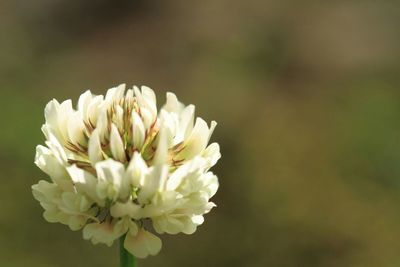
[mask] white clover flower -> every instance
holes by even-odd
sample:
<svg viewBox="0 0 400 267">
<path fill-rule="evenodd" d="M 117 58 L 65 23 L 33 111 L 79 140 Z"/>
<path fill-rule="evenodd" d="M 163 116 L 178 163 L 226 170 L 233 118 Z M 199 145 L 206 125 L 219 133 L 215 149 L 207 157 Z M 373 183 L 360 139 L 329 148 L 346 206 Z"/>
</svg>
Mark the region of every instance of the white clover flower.
<svg viewBox="0 0 400 267">
<path fill-rule="evenodd" d="M 83 237 L 95 243 L 102 243 L 111 246 L 115 240 L 125 235 L 124 248 L 135 256 L 141 258 L 157 254 L 161 248 L 161 240 L 149 228 L 160 234 L 194 233 L 204 220 L 203 216 L 216 205 L 209 200 L 218 190 L 218 178 L 209 170 L 220 158 L 219 144 L 215 143 L 208 145 L 212 133 L 217 123 L 211 122 L 210 126 L 201 118 L 195 118 L 193 105 L 185 106 L 179 102 L 174 94 L 168 92 L 166 104 L 157 112 L 155 93 L 149 88 L 144 86 L 126 90 L 124 84 L 107 91 L 106 96 L 95 96 L 89 90 L 80 96 L 76 111 L 73 107 L 70 99 L 61 103 L 56 100 L 49 101 L 45 109 L 45 123 L 42 130 L 46 138 L 46 146 L 39 145 L 36 150 L 35 164 L 50 177 L 50 181 L 42 180 L 32 186 L 34 196 L 44 209 L 44 218 L 50 222 L 58 222 L 69 226 L 72 231 L 83 229 Z"/>
</svg>

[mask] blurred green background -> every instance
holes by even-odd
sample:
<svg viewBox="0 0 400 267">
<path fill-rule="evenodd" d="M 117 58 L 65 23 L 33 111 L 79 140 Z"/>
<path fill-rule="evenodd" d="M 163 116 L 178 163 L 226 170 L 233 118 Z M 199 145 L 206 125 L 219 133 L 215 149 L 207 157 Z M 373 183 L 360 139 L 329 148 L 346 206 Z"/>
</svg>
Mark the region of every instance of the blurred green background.
<svg viewBox="0 0 400 267">
<path fill-rule="evenodd" d="M 109 248 L 82 240 L 81 232 L 72 232 L 64 225 L 47 223 L 42 217 L 42 209 L 32 196 L 30 186 L 46 176 L 33 164 L 35 146 L 44 142 L 40 127 L 44 120 L 43 111 L 45 105 L 51 98 L 76 100 L 86 88 L 98 94 L 119 83 L 147 85 L 155 89 L 161 105 L 167 90 L 174 91 L 183 102 L 196 104 L 197 114 L 209 121 L 213 119 L 219 122 L 212 140 L 220 143 L 223 157 L 213 170 L 219 175 L 221 187 L 214 200 L 218 205 L 194 235 L 163 236 L 164 247 L 158 256 L 139 261 L 139 266 L 145 266 L 342 267 L 400 267 L 400 1 L 383 1 L 209 0 L 199 1 L 163 0 L 55 0 L 0 0 L 0 159 L 1 175 L 0 198 L 0 266 L 11 267 L 93 266 L 102 267 L 117 266 L 118 258 L 117 246 Z"/>
</svg>

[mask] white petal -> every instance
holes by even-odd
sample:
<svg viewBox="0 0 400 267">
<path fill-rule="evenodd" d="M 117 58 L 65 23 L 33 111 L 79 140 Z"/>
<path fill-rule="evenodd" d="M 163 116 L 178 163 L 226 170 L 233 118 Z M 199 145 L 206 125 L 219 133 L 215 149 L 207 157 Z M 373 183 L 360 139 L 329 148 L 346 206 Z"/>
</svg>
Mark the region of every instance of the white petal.
<svg viewBox="0 0 400 267">
<path fill-rule="evenodd" d="M 203 171 L 206 160 L 200 157 L 197 157 L 187 162 L 181 166 L 176 169 L 170 176 L 167 181 L 166 186 L 166 190 L 177 190 L 177 188 L 181 186 L 185 180 L 189 180 L 184 184 L 187 186 L 182 189 L 179 189 L 179 192 L 188 191 L 196 191 L 192 188 L 196 187 L 197 190 L 202 184 L 199 184 L 197 180 L 198 180 L 201 175 Z M 185 188 L 188 187 L 189 189 Z"/>
<path fill-rule="evenodd" d="M 52 129 L 57 130 L 58 130 L 58 112 L 60 105 L 58 101 L 54 99 L 53 99 L 46 105 L 45 110 L 45 116 L 46 124 L 48 124 Z"/>
<path fill-rule="evenodd" d="M 116 202 L 110 209 L 111 214 L 114 218 L 118 218 L 128 216 L 131 218 L 136 219 L 140 219 L 141 217 L 141 207 L 130 200 L 124 203 L 120 202 Z"/>
<path fill-rule="evenodd" d="M 142 96 L 149 102 L 154 103 L 154 106 L 156 103 L 156 96 L 153 90 L 150 88 L 146 86 L 141 86 L 141 88 Z"/>
<path fill-rule="evenodd" d="M 146 108 L 141 108 L 141 110 L 140 110 L 143 122 L 145 129 L 150 129 L 153 124 L 155 120 L 155 116 Z"/>
<path fill-rule="evenodd" d="M 67 165 L 68 164 L 68 160 L 66 152 L 64 149 L 64 148 L 56 137 L 52 132 L 47 132 L 46 135 L 47 139 L 46 144 L 48 146 L 52 153 L 56 158 L 59 162 L 59 163 L 63 165 Z M 42 127 L 42 130 L 46 129 L 46 127 Z"/>
<path fill-rule="evenodd" d="M 212 134 L 213 134 L 214 131 L 216 126 L 217 126 L 217 122 L 215 121 L 211 121 L 209 132 L 209 134 L 207 142 L 208 143 L 210 139 Z"/>
<path fill-rule="evenodd" d="M 104 206 L 105 204 L 105 199 L 103 199 L 99 198 L 96 192 L 97 182 L 97 178 L 88 172 L 82 169 L 77 167 L 76 165 L 73 165 L 69 167 L 68 166 L 67 170 L 72 180 L 73 181 L 78 192 L 84 193 L 94 201 L 100 206 Z"/>
<path fill-rule="evenodd" d="M 88 219 L 87 217 L 83 216 L 70 216 L 67 223 L 69 227 L 72 231 L 77 231 L 83 228 L 85 225 Z"/>
<path fill-rule="evenodd" d="M 117 161 L 110 159 L 104 161 L 98 162 L 95 166 L 99 183 L 97 187 L 97 194 L 102 198 L 106 197 L 112 200 L 116 200 L 118 197 L 125 198 L 129 193 L 130 188 L 127 186 L 125 186 L 124 175 L 124 165 Z"/>
<path fill-rule="evenodd" d="M 133 89 L 128 89 L 126 93 L 125 98 L 128 102 L 130 102 L 134 100 L 134 94 Z"/>
<path fill-rule="evenodd" d="M 119 105 L 118 104 L 115 108 L 114 121 L 119 131 L 122 132 L 124 131 L 124 112 L 123 108 Z"/>
<path fill-rule="evenodd" d="M 130 227 L 134 232 L 136 230 L 137 232 L 137 227 L 136 223 L 132 221 L 129 217 L 125 217 L 118 220 L 117 221 L 114 226 L 114 233 L 115 233 L 121 236 L 129 231 Z"/>
<path fill-rule="evenodd" d="M 166 180 L 168 176 L 168 168 L 165 164 L 160 166 L 156 166 L 152 168 L 151 168 L 150 172 L 146 175 L 143 181 L 142 187 L 138 195 L 138 199 L 141 204 L 145 204 L 149 202 L 156 192 L 164 188 Z"/>
<path fill-rule="evenodd" d="M 131 185 L 138 188 L 142 183 L 145 176 L 149 171 L 146 163 L 143 159 L 140 153 L 136 152 L 134 152 L 134 154 L 130 162 L 126 172 L 125 174 Z"/>
<path fill-rule="evenodd" d="M 145 130 L 143 122 L 140 116 L 134 111 L 132 113 L 132 120 L 133 138 L 133 142 L 135 149 L 139 150 L 142 148 L 145 138 Z"/>
<path fill-rule="evenodd" d="M 189 160 L 191 159 L 202 152 L 206 147 L 208 142 L 210 131 L 207 124 L 203 119 L 197 117 L 196 122 L 196 123 L 190 135 L 186 141 L 184 142 L 185 147 L 176 157 L 177 160 L 183 160 L 181 159 Z"/>
<path fill-rule="evenodd" d="M 180 116 L 180 121 L 179 130 L 176 137 L 176 143 L 177 143 L 181 142 L 187 138 L 192 131 L 194 122 L 195 105 L 188 105 L 182 112 Z"/>
<path fill-rule="evenodd" d="M 154 91 L 150 88 L 146 86 L 141 86 L 141 93 L 138 88 L 135 85 L 134 89 L 139 105 L 140 106 L 145 108 L 149 110 L 153 117 L 157 116 L 156 97 Z"/>
<path fill-rule="evenodd" d="M 109 103 L 120 100 L 124 95 L 126 85 L 124 84 L 120 84 L 119 86 L 112 88 L 109 89 L 106 94 L 105 101 L 109 102 Z"/>
<path fill-rule="evenodd" d="M 124 234 L 124 233 L 120 231 L 116 231 L 115 226 L 118 221 L 114 219 L 114 221 L 110 223 L 111 222 L 106 221 L 102 223 L 94 223 L 88 224 L 84 227 L 83 232 L 83 238 L 87 240 L 91 240 L 93 244 L 103 243 L 107 245 L 107 246 L 111 246 L 116 239 L 117 239 Z"/>
<path fill-rule="evenodd" d="M 89 159 L 92 164 L 93 165 L 98 162 L 103 160 L 103 153 L 100 140 L 99 133 L 99 129 L 95 129 L 92 133 L 89 140 L 88 147 L 88 153 Z"/>
<path fill-rule="evenodd" d="M 86 121 L 91 123 L 95 126 L 97 125 L 97 121 L 99 116 L 102 109 L 102 105 L 104 101 L 104 97 L 101 95 L 97 96 L 95 96 L 91 101 L 87 108 L 87 110 L 86 114 L 84 118 Z"/>
<path fill-rule="evenodd" d="M 140 91 L 138 87 L 134 86 L 134 90 L 136 99 L 139 106 L 141 115 L 143 119 L 146 129 L 150 128 L 150 127 L 154 122 L 156 120 L 157 112 L 156 101 L 154 92 L 149 88 L 145 86 L 141 87 L 142 91 Z"/>
<path fill-rule="evenodd" d="M 98 132 L 100 139 L 101 142 L 105 141 L 108 137 L 108 125 L 107 110 L 102 110 L 99 115 L 97 120 L 96 129 Z"/>
<path fill-rule="evenodd" d="M 61 103 L 59 108 L 58 115 L 58 124 L 59 130 L 61 134 L 64 138 L 66 140 L 68 136 L 68 120 L 70 116 L 74 113 L 72 106 L 72 102 L 70 99 Z"/>
<path fill-rule="evenodd" d="M 177 129 L 179 129 L 179 122 L 178 117 L 177 115 L 173 113 L 169 113 L 162 109 L 159 115 L 159 123 L 160 133 L 158 138 L 159 140 L 162 131 L 164 136 L 165 134 L 166 141 L 168 148 L 173 146 L 176 145 L 176 141 L 175 137 L 177 132 Z"/>
<path fill-rule="evenodd" d="M 178 218 L 173 217 L 175 216 L 164 215 L 153 219 L 153 226 L 156 231 L 161 234 L 165 233 L 172 234 L 176 234 L 180 233 L 185 226 L 184 225 L 183 221 Z"/>
<path fill-rule="evenodd" d="M 86 119 L 85 117 L 87 113 L 88 106 L 89 106 L 93 97 L 93 96 L 90 90 L 88 90 L 81 94 L 79 98 L 77 108 L 78 106 L 78 111 L 81 113 L 82 117 Z"/>
<path fill-rule="evenodd" d="M 219 184 L 217 176 L 210 172 L 208 172 L 202 176 L 203 182 L 205 185 L 204 191 L 208 193 L 208 198 L 209 198 L 213 197 L 216 193 L 219 187 Z"/>
<path fill-rule="evenodd" d="M 75 112 L 70 114 L 67 121 L 68 125 L 67 131 L 69 139 L 73 144 L 78 144 L 85 145 L 86 143 L 84 132 L 85 130 L 85 126 L 82 119 L 81 114 L 77 112 Z"/>
<path fill-rule="evenodd" d="M 71 192 L 63 192 L 61 196 L 61 201 L 59 205 L 60 211 L 70 216 L 67 223 L 71 230 L 75 231 L 80 229 L 84 226 L 88 219 L 92 217 L 92 213 L 88 212 L 92 203 L 83 195 Z"/>
<path fill-rule="evenodd" d="M 203 224 L 204 220 L 204 217 L 201 215 L 196 215 L 191 218 L 192 222 L 196 224 L 197 225 L 199 225 Z"/>
<path fill-rule="evenodd" d="M 67 100 L 60 104 L 57 100 L 54 99 L 48 103 L 45 108 L 45 115 L 46 125 L 49 127 L 51 131 L 60 142 L 64 144 L 67 139 L 67 119 L 69 115 L 72 111 L 72 104 L 71 100 Z"/>
<path fill-rule="evenodd" d="M 114 158 L 115 159 L 119 161 L 124 162 L 126 161 L 126 158 L 124 146 L 122 139 L 117 128 L 114 124 L 111 125 L 110 142 L 110 146 L 112 154 Z"/>
<path fill-rule="evenodd" d="M 135 222 L 131 220 L 129 220 L 130 224 L 129 222 L 129 230 L 128 234 L 132 236 L 136 236 L 139 230 L 139 228 Z"/>
<path fill-rule="evenodd" d="M 41 180 L 38 182 L 39 183 L 32 186 L 32 192 L 35 199 L 42 203 L 42 202 L 47 203 L 57 202 L 60 197 L 62 191 L 61 190 L 56 184 L 47 182 L 48 181 Z"/>
<path fill-rule="evenodd" d="M 175 94 L 170 92 L 167 92 L 166 95 L 166 103 L 163 109 L 169 112 L 178 112 L 181 106 Z"/>
<path fill-rule="evenodd" d="M 207 159 L 208 163 L 208 167 L 210 167 L 214 166 L 221 157 L 220 148 L 218 143 L 212 143 L 204 151 L 202 156 Z"/>
<path fill-rule="evenodd" d="M 124 246 L 129 252 L 138 258 L 145 258 L 150 255 L 154 255 L 158 254 L 161 249 L 162 245 L 161 239 L 153 234 L 141 228 L 136 235 L 128 234 L 125 239 Z"/>
<path fill-rule="evenodd" d="M 72 183 L 64 167 L 57 159 L 53 154 L 50 149 L 41 145 L 36 147 L 35 164 L 43 171 L 50 176 L 52 180 L 62 187 L 64 190 L 68 190 L 72 189 Z"/>
<path fill-rule="evenodd" d="M 162 123 L 160 127 L 158 142 L 157 148 L 154 157 L 153 161 L 153 165 L 158 165 L 163 164 L 167 161 L 168 151 L 168 138 L 170 134 L 169 133 L 169 129 L 164 126 L 166 125 Z"/>
</svg>

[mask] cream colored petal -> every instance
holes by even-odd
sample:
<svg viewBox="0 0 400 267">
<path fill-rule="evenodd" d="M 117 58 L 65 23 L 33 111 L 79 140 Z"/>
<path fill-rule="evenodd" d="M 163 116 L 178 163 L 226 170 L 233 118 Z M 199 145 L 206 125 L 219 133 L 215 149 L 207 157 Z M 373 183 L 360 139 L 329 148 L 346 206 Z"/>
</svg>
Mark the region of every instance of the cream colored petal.
<svg viewBox="0 0 400 267">
<path fill-rule="evenodd" d="M 128 89 L 126 93 L 125 98 L 128 102 L 130 102 L 134 100 L 134 94 L 133 89 Z"/>
<path fill-rule="evenodd" d="M 129 220 L 129 230 L 128 234 L 132 236 L 136 236 L 139 230 L 139 229 L 138 225 L 134 222 L 135 221 Z"/>
<path fill-rule="evenodd" d="M 205 149 L 202 155 L 202 157 L 206 158 L 206 159 L 208 162 L 208 168 L 214 166 L 221 157 L 220 148 L 218 143 L 212 143 Z"/>
<path fill-rule="evenodd" d="M 179 110 L 181 107 L 181 105 L 178 100 L 175 94 L 170 92 L 167 92 L 166 95 L 166 103 L 163 109 L 169 112 L 179 112 Z"/>
<path fill-rule="evenodd" d="M 155 229 L 157 233 L 161 234 L 165 233 L 172 234 L 176 234 L 180 233 L 185 226 L 183 221 L 178 218 L 176 218 L 173 216 L 165 215 L 152 219 L 154 229 Z"/>
<path fill-rule="evenodd" d="M 141 114 L 143 122 L 143 124 L 146 130 L 150 129 L 154 122 L 156 118 L 147 108 L 141 108 Z"/>
<path fill-rule="evenodd" d="M 93 97 L 93 98 L 87 108 L 87 112 L 84 118 L 88 123 L 90 122 L 94 127 L 95 125 L 96 127 L 98 118 L 102 110 L 102 106 L 104 101 L 104 97 L 101 95 Z"/>
<path fill-rule="evenodd" d="M 186 218 L 184 226 L 184 228 L 182 229 L 182 233 L 190 235 L 194 233 L 197 229 L 198 224 L 195 222 L 199 220 L 197 219 L 196 218 L 194 222 L 192 219 L 193 218 Z"/>
<path fill-rule="evenodd" d="M 112 88 L 110 88 L 107 92 L 105 97 L 105 101 L 110 103 L 116 101 L 120 100 L 124 95 L 126 85 L 124 84 L 120 84 L 119 86 Z"/>
<path fill-rule="evenodd" d="M 146 134 L 143 122 L 140 116 L 134 111 L 132 113 L 132 123 L 133 137 L 133 141 L 134 147 L 138 150 L 140 150 L 142 147 L 144 143 L 145 138 L 145 134 Z"/>
<path fill-rule="evenodd" d="M 209 198 L 213 197 L 216 193 L 219 187 L 219 184 L 217 176 L 210 172 L 208 172 L 202 176 L 203 182 L 205 186 L 204 191 L 207 192 Z"/>
<path fill-rule="evenodd" d="M 162 233 L 164 232 L 170 234 L 179 234 L 177 233 L 193 234 L 196 230 L 198 225 L 202 224 L 202 216 L 193 216 L 177 214 L 162 216 L 152 221 L 157 232 Z"/>
<path fill-rule="evenodd" d="M 125 239 L 124 246 L 131 254 L 138 258 L 145 258 L 150 255 L 154 255 L 158 254 L 161 249 L 162 245 L 161 239 L 155 235 L 149 232 L 142 228 L 141 228 L 136 235 L 128 234 Z"/>
<path fill-rule="evenodd" d="M 125 152 L 123 141 L 116 126 L 113 124 L 111 125 L 110 140 L 110 146 L 112 154 L 114 158 L 115 159 L 119 161 L 124 162 L 126 161 L 126 157 Z"/>
<path fill-rule="evenodd" d="M 72 182 L 69 177 L 68 173 L 67 173 L 65 168 L 53 154 L 50 149 L 39 144 L 36 148 L 35 163 L 41 170 L 51 177 L 52 180 L 65 190 L 72 190 Z"/>
<path fill-rule="evenodd" d="M 166 190 L 177 190 L 178 187 L 182 184 L 184 180 L 190 180 L 190 179 L 194 180 L 198 178 L 201 174 L 203 167 L 205 164 L 206 160 L 202 158 L 198 157 L 197 157 L 192 160 L 188 162 L 177 168 L 170 176 L 167 181 L 166 186 Z M 190 181 L 192 182 L 186 182 L 187 186 L 193 187 L 194 185 L 194 181 Z"/>
<path fill-rule="evenodd" d="M 71 192 L 64 192 L 61 196 L 61 202 L 59 205 L 59 209 L 65 214 L 69 215 L 68 221 L 67 223 L 71 230 L 75 231 L 81 229 L 86 223 L 88 219 L 93 217 L 93 212 L 88 212 L 92 204 L 86 197 L 80 194 L 75 193 Z"/>
<path fill-rule="evenodd" d="M 104 161 L 98 162 L 95 166 L 99 183 L 98 184 L 96 189 L 98 194 L 100 198 L 106 197 L 112 200 L 115 200 L 120 197 L 125 198 L 129 192 L 129 188 L 124 186 L 124 179 L 125 169 L 123 164 L 117 161 L 110 159 Z"/>
<path fill-rule="evenodd" d="M 70 116 L 74 113 L 74 111 L 72 107 L 72 102 L 69 98 L 69 100 L 63 101 L 60 105 L 58 112 L 58 124 L 59 130 L 65 141 L 68 137 L 68 120 Z"/>
<path fill-rule="evenodd" d="M 158 136 L 159 141 L 160 139 L 161 133 L 162 131 L 164 136 L 165 134 L 166 141 L 168 148 L 173 146 L 176 145 L 176 141 L 175 137 L 177 132 L 179 128 L 179 122 L 178 117 L 176 114 L 170 113 L 162 109 L 159 115 L 159 124 L 160 132 Z"/>
<path fill-rule="evenodd" d="M 124 112 L 123 108 L 119 105 L 118 104 L 115 108 L 114 121 L 114 123 L 117 127 L 120 132 L 123 133 L 125 129 L 124 128 Z"/>
<path fill-rule="evenodd" d="M 157 192 L 161 189 L 164 188 L 166 180 L 168 176 L 168 167 L 165 165 L 160 165 L 151 168 L 149 173 L 147 174 L 143 180 L 143 183 L 141 189 L 138 194 L 138 199 L 141 204 L 145 204 L 149 202 L 156 192 Z"/>
<path fill-rule="evenodd" d="M 77 144 L 86 145 L 85 132 L 85 126 L 80 113 L 76 112 L 72 113 L 71 113 L 67 120 L 68 127 L 67 128 L 68 138 L 73 144 Z"/>
<path fill-rule="evenodd" d="M 67 215 L 59 211 L 57 207 L 55 205 L 50 208 L 45 209 L 43 216 L 45 220 L 51 223 L 60 223 L 68 225 L 68 223 L 70 216 Z"/>
<path fill-rule="evenodd" d="M 214 131 L 216 126 L 217 126 L 217 122 L 215 121 L 211 121 L 209 132 L 209 134 L 207 142 L 208 143 Z"/>
<path fill-rule="evenodd" d="M 48 181 L 40 180 L 39 182 L 31 187 L 34 198 L 40 202 L 47 203 L 57 202 L 59 199 L 61 195 L 62 191 L 56 184 L 47 182 Z"/>
<path fill-rule="evenodd" d="M 152 165 L 158 165 L 166 163 L 168 159 L 168 143 L 168 138 L 170 135 L 169 129 L 167 127 L 166 128 L 164 123 L 161 123 L 160 129 L 158 137 L 158 142 Z"/>
<path fill-rule="evenodd" d="M 125 174 L 127 179 L 129 180 L 131 185 L 137 188 L 141 186 L 144 178 L 145 176 L 149 171 L 146 163 L 143 159 L 140 153 L 136 152 L 134 152 L 134 154 L 130 162 L 126 172 Z"/>
<path fill-rule="evenodd" d="M 68 165 L 68 158 L 63 146 L 60 143 L 56 136 L 51 133 L 53 132 L 47 132 L 47 141 L 45 142 L 47 146 L 48 146 L 52 153 L 56 158 L 60 164 L 64 166 Z"/>
<path fill-rule="evenodd" d="M 140 92 L 138 88 L 135 85 L 134 89 L 139 105 L 140 106 L 149 110 L 153 117 L 154 119 L 157 115 L 156 98 L 156 97 L 153 90 L 146 86 L 142 86 Z"/>
<path fill-rule="evenodd" d="M 89 140 L 88 147 L 88 153 L 89 159 L 92 165 L 94 165 L 98 162 L 103 160 L 103 153 L 99 135 L 99 129 L 95 129 L 92 133 Z"/>
<path fill-rule="evenodd" d="M 129 230 L 129 228 L 132 222 L 130 218 L 129 217 L 126 217 L 118 219 L 113 219 L 115 220 L 115 224 L 113 230 L 113 231 L 115 234 L 116 235 L 121 236 L 128 232 Z"/>
<path fill-rule="evenodd" d="M 99 115 L 97 121 L 96 130 L 98 130 L 98 132 L 100 139 L 101 142 L 105 142 L 108 137 L 109 137 L 108 128 L 108 124 L 109 124 L 107 116 L 107 112 L 106 110 L 102 110 Z"/>
<path fill-rule="evenodd" d="M 107 221 L 106 221 L 102 223 L 91 223 L 86 225 L 83 230 L 83 238 L 86 240 L 90 240 L 94 244 L 102 243 L 108 245 L 106 246 L 111 246 L 115 240 L 119 238 L 123 233 L 122 234 L 115 231 L 114 228 L 116 221 L 111 222 Z"/>
<path fill-rule="evenodd" d="M 104 206 L 105 204 L 105 200 L 104 198 L 100 198 L 97 194 L 96 188 L 98 183 L 97 178 L 90 173 L 82 169 L 77 167 L 76 165 L 73 165 L 69 167 L 68 166 L 67 170 L 71 178 L 75 185 L 75 187 L 78 192 L 86 194 L 89 197 L 94 201 L 100 206 Z"/>
<path fill-rule="evenodd" d="M 88 106 L 89 106 L 92 100 L 93 96 L 90 90 L 88 90 L 81 94 L 78 100 L 78 104 L 77 106 L 78 110 L 81 114 L 84 119 L 87 113 Z"/>
<path fill-rule="evenodd" d="M 154 107 L 156 104 L 156 96 L 153 90 L 149 87 L 145 86 L 141 86 L 141 88 L 142 96 L 149 102 L 150 102 L 154 104 Z"/>
<path fill-rule="evenodd" d="M 45 118 L 46 124 L 48 124 L 52 129 L 57 130 L 58 130 L 58 113 L 60 106 L 59 102 L 55 99 L 53 99 L 46 105 L 45 110 Z"/>
<path fill-rule="evenodd" d="M 128 201 L 124 203 L 120 202 L 116 202 L 112 207 L 111 205 L 110 211 L 111 215 L 115 218 L 119 218 L 127 216 L 134 219 L 140 219 L 141 217 L 141 207 L 130 200 L 128 200 Z"/>
<path fill-rule="evenodd" d="M 210 130 L 207 124 L 203 119 L 197 117 L 196 123 L 189 137 L 184 143 L 184 149 L 176 156 L 176 160 L 189 160 L 199 154 L 203 152 L 207 145 L 209 137 Z"/>
<path fill-rule="evenodd" d="M 77 231 L 83 228 L 85 225 L 88 219 L 84 216 L 70 216 L 67 223 L 69 227 L 72 231 Z"/>
<path fill-rule="evenodd" d="M 188 105 L 182 112 L 180 116 L 180 128 L 181 132 L 179 133 L 179 137 L 180 141 L 182 141 L 188 138 L 193 129 L 194 123 L 195 106 L 193 105 Z"/>
</svg>

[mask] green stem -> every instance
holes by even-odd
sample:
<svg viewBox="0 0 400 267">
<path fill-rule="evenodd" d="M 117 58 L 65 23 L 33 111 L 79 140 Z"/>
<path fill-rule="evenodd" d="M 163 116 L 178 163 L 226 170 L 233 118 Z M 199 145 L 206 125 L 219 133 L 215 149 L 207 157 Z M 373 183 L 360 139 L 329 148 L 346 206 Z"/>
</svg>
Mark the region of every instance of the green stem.
<svg viewBox="0 0 400 267">
<path fill-rule="evenodd" d="M 120 267 L 135 267 L 138 265 L 136 265 L 134 256 L 127 251 L 124 247 L 124 245 L 125 235 L 121 237 L 119 241 L 120 249 Z"/>
</svg>

